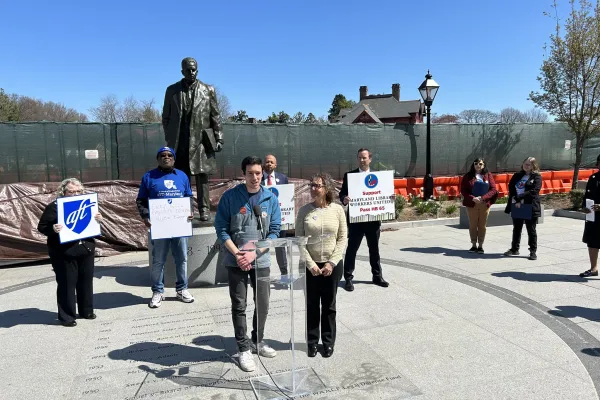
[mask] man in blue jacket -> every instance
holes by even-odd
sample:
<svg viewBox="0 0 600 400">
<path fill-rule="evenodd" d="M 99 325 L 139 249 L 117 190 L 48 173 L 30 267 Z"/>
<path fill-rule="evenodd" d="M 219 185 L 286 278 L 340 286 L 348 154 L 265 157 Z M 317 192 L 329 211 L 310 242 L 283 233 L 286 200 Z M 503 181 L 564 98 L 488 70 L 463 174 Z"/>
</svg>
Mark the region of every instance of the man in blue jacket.
<svg viewBox="0 0 600 400">
<path fill-rule="evenodd" d="M 255 249 L 252 241 L 259 239 L 275 239 L 279 236 L 281 224 L 281 215 L 278 198 L 261 185 L 262 172 L 262 159 L 250 155 L 243 160 L 241 166 L 246 182 L 226 191 L 222 196 L 218 205 L 214 224 L 218 238 L 226 248 L 223 265 L 228 270 L 229 289 L 232 306 L 232 316 L 235 336 L 239 352 L 239 367 L 246 372 L 254 371 L 255 365 L 252 352 L 257 352 L 264 357 L 276 357 L 276 351 L 262 341 L 269 304 L 270 283 L 268 278 L 270 274 L 270 255 L 267 249 Z M 247 336 L 246 311 L 248 282 L 252 286 L 255 304 L 251 341 Z M 266 279 L 257 282 L 257 277 Z M 257 317 L 257 309 L 261 311 Z M 256 209 L 258 217 L 254 214 Z"/>
<path fill-rule="evenodd" d="M 193 195 L 189 179 L 183 171 L 174 168 L 176 154 L 172 148 L 162 147 L 157 153 L 158 167 L 146 173 L 142 178 L 136 202 L 140 215 L 148 229 L 151 225 L 149 210 L 149 199 L 190 197 L 191 210 L 193 210 Z M 187 289 L 188 284 L 187 271 L 187 237 L 158 239 L 152 241 L 152 257 L 151 274 L 153 295 L 149 304 L 150 308 L 160 308 L 164 295 L 164 266 L 166 262 L 169 250 L 171 250 L 176 267 L 176 295 L 179 300 L 185 303 L 193 302 L 194 298 Z M 187 218 L 190 222 L 193 218 L 193 213 Z"/>
</svg>

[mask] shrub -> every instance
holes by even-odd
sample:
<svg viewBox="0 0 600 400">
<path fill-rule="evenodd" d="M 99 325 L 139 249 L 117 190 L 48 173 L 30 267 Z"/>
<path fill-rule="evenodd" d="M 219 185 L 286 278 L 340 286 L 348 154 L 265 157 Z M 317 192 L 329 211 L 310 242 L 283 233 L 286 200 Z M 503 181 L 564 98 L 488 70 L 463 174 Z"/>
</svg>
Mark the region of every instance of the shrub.
<svg viewBox="0 0 600 400">
<path fill-rule="evenodd" d="M 455 212 L 458 208 L 456 204 L 454 204 L 447 206 L 445 209 L 446 214 L 451 215 Z"/>
<path fill-rule="evenodd" d="M 438 212 L 441 207 L 441 206 L 438 202 L 432 201 L 424 201 L 415 206 L 417 213 L 421 215 L 427 213 L 431 215 L 437 216 Z"/>
<path fill-rule="evenodd" d="M 497 198 L 497 200 L 495 204 L 507 204 L 508 200 L 508 196 L 504 196 L 506 197 L 501 197 Z"/>
<path fill-rule="evenodd" d="M 411 194 L 409 197 L 409 201 L 411 205 L 411 206 L 416 207 L 424 201 L 420 198 Z"/>
<path fill-rule="evenodd" d="M 395 214 L 397 219 L 401 213 L 406 205 L 407 202 L 403 195 L 397 195 L 395 201 Z"/>
<path fill-rule="evenodd" d="M 441 202 L 448 201 L 449 199 L 449 198 L 448 194 L 444 193 L 443 193 L 439 195 L 439 201 Z"/>
<path fill-rule="evenodd" d="M 573 210 L 580 210 L 583 200 L 585 192 L 585 190 L 583 189 L 573 189 L 569 194 L 569 198 L 571 202 Z"/>
</svg>

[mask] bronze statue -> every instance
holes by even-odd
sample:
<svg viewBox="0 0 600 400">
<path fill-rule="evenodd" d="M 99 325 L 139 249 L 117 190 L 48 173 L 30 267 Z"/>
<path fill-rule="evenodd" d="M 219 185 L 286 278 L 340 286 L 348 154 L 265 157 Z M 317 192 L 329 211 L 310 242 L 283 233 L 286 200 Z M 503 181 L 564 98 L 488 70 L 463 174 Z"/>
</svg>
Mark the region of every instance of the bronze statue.
<svg viewBox="0 0 600 400">
<path fill-rule="evenodd" d="M 181 61 L 183 79 L 168 87 L 166 91 L 162 115 L 162 121 L 167 145 L 176 151 L 175 168 L 179 169 L 186 173 L 191 180 L 191 176 L 195 176 L 199 214 L 202 221 L 208 221 L 210 216 L 209 183 L 209 174 L 216 172 L 216 153 L 222 150 L 223 142 L 223 134 L 221 128 L 217 99 L 214 87 L 197 80 L 197 61 L 189 56 Z"/>
</svg>

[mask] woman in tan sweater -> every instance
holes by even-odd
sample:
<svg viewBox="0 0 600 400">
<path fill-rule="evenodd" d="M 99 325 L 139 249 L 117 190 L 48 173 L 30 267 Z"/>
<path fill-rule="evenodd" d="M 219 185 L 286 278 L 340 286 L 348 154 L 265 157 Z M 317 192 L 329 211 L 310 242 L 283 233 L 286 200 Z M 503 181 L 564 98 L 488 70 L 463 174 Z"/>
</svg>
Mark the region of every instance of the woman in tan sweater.
<svg viewBox="0 0 600 400">
<path fill-rule="evenodd" d="M 296 219 L 295 228 L 296 236 L 310 236 L 308 243 L 302 250 L 301 259 L 305 261 L 307 270 L 306 278 L 307 296 L 307 329 L 308 357 L 315 357 L 317 353 L 317 346 L 319 339 L 319 325 L 321 325 L 321 338 L 323 346 L 322 357 L 329 357 L 333 354 L 336 334 L 336 297 L 338 285 L 343 273 L 343 252 L 347 244 L 347 226 L 344 211 L 340 204 L 333 203 L 334 195 L 333 181 L 329 175 L 321 173 L 314 176 L 311 180 L 311 194 L 313 202 L 302 207 L 299 211 Z"/>
</svg>

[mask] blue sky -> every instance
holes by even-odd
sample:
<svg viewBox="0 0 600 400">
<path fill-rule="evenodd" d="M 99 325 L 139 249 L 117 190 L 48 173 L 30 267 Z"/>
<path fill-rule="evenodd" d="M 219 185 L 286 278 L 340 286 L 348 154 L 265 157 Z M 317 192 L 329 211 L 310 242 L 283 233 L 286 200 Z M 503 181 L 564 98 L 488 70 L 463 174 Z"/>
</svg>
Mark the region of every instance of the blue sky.
<svg viewBox="0 0 600 400">
<path fill-rule="evenodd" d="M 542 14 L 550 9 L 551 0 L 455 1 L 432 0 L 427 2 L 399 0 L 366 1 L 192 1 L 184 3 L 161 1 L 35 1 L 0 1 L 0 38 L 0 87 L 9 92 L 59 102 L 85 113 L 106 94 L 116 94 L 120 100 L 130 95 L 140 99 L 153 99 L 161 107 L 166 87 L 181 78 L 180 60 L 189 55 L 199 61 L 199 80 L 216 85 L 229 98 L 233 110 L 245 109 L 250 117 L 264 118 L 274 111 L 313 113 L 318 116 L 326 115 L 334 96 L 339 93 L 358 101 L 359 86 L 367 85 L 370 94 L 391 93 L 391 84 L 401 84 L 401 100 L 420 99 L 417 89 L 428 69 L 441 87 L 431 111 L 438 113 L 457 113 L 464 109 L 481 108 L 497 111 L 508 106 L 524 110 L 534 107 L 527 99 L 529 92 L 539 88 L 536 80 L 543 57 L 543 47 L 554 27 L 554 21 Z"/>
</svg>

